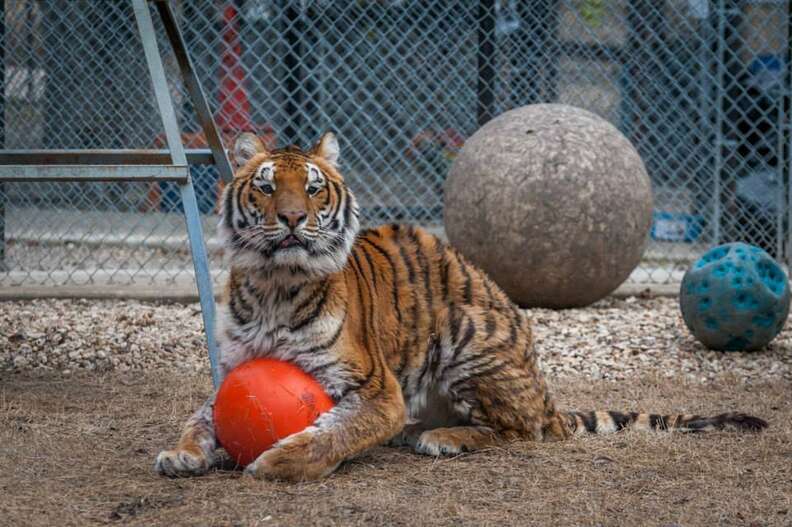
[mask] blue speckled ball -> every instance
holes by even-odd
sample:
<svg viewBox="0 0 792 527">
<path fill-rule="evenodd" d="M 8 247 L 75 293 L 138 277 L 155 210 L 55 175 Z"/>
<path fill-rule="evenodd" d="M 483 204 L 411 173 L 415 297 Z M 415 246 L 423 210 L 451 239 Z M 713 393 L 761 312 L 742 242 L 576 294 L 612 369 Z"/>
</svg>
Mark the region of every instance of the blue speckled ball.
<svg viewBox="0 0 792 527">
<path fill-rule="evenodd" d="M 730 243 L 715 247 L 702 256 L 686 273 L 683 279 L 680 294 L 681 311 L 686 324 L 696 338 L 709 348 L 719 350 L 754 350 L 764 347 L 781 331 L 788 315 L 790 306 L 790 288 L 785 274 L 776 262 L 762 249 L 742 243 Z"/>
</svg>

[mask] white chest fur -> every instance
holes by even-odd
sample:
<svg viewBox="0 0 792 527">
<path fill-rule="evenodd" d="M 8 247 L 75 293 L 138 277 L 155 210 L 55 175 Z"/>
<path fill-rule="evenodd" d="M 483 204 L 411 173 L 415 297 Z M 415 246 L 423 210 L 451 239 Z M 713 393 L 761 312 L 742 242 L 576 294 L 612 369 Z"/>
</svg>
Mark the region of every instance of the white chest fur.
<svg viewBox="0 0 792 527">
<path fill-rule="evenodd" d="M 261 295 L 256 303 L 249 301 L 251 312 L 244 322 L 234 317 L 229 304 L 219 304 L 217 315 L 217 335 L 220 353 L 220 365 L 222 377 L 241 363 L 255 358 L 270 357 L 294 363 L 309 372 L 317 372 L 315 376 L 331 396 L 340 395 L 348 386 L 349 373 L 344 370 L 343 362 L 337 360 L 333 342 L 343 323 L 342 319 L 332 315 L 325 314 L 316 318 L 298 329 L 292 329 L 294 311 L 299 299 L 293 302 L 285 301 L 275 295 Z"/>
</svg>

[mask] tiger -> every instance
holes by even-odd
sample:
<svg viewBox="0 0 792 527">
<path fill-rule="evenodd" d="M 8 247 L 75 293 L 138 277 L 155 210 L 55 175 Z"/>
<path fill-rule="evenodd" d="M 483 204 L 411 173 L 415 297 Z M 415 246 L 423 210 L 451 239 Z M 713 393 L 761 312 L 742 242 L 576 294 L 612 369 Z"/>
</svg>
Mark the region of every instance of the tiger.
<svg viewBox="0 0 792 527">
<path fill-rule="evenodd" d="M 232 150 L 238 168 L 223 194 L 218 230 L 227 256 L 228 280 L 218 305 L 216 330 L 221 381 L 233 368 L 253 358 L 268 357 L 293 363 L 317 380 L 336 405 L 303 431 L 282 438 L 243 469 L 255 478 L 295 481 L 315 480 L 329 475 L 342 463 L 379 444 L 400 445 L 429 456 L 453 455 L 517 440 L 541 442 L 566 440 L 581 434 L 606 434 L 628 429 L 689 432 L 729 429 L 759 431 L 769 426 L 763 419 L 737 412 L 708 416 L 607 411 L 562 411 L 557 408 L 542 374 L 528 317 L 491 278 L 453 247 L 418 226 L 396 224 L 360 229 L 360 208 L 340 171 L 338 138 L 328 131 L 307 151 L 295 145 L 269 151 L 253 133 L 240 134 Z M 154 469 L 163 476 L 180 477 L 203 475 L 219 463 L 218 444 L 212 418 L 214 394 L 187 421 L 175 448 L 158 453 Z"/>
</svg>

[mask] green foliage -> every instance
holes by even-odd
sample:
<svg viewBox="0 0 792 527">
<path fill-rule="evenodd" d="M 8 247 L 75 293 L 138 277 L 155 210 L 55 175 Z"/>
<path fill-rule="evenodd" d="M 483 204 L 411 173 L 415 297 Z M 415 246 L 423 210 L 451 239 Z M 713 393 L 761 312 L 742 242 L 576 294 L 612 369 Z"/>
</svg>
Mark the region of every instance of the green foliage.
<svg viewBox="0 0 792 527">
<path fill-rule="evenodd" d="M 603 17 L 605 12 L 605 0 L 580 0 L 578 3 L 578 9 L 581 17 L 586 23 L 592 27 L 597 28 L 601 26 Z"/>
</svg>

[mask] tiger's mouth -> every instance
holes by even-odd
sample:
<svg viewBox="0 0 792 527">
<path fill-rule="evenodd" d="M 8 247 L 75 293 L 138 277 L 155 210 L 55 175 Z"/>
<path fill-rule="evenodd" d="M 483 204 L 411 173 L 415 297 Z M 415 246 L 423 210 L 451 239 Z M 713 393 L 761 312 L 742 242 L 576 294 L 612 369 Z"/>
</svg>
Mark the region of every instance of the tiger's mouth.
<svg viewBox="0 0 792 527">
<path fill-rule="evenodd" d="M 288 249 L 296 247 L 305 248 L 304 242 L 297 237 L 297 236 L 293 234 L 289 234 L 280 241 L 277 245 L 277 249 Z"/>
</svg>

